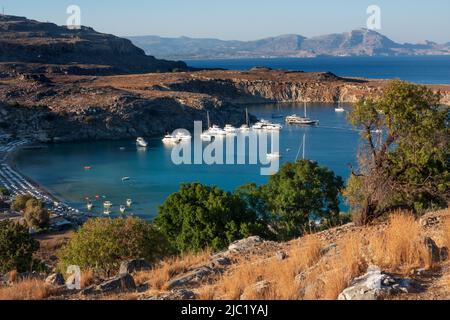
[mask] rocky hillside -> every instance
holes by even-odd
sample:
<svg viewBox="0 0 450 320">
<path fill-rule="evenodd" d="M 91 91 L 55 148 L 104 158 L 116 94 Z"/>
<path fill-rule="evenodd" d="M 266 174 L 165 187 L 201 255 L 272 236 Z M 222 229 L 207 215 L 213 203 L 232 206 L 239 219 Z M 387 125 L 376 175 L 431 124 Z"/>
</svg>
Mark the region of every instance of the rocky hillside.
<svg viewBox="0 0 450 320">
<path fill-rule="evenodd" d="M 197 39 L 185 37 L 175 38 L 164 38 L 156 36 L 149 36 L 129 37 L 136 45 L 155 56 L 174 59 L 211 59 L 234 58 L 298 57 L 337 56 L 388 56 L 411 55 L 450 55 L 450 46 L 446 44 L 439 44 L 429 41 L 419 44 L 403 44 L 395 42 L 378 32 L 366 29 L 360 29 L 349 32 L 332 34 L 308 38 L 300 35 L 285 35 L 253 41 L 226 41 L 215 39 Z"/>
<path fill-rule="evenodd" d="M 281 71 L 259 68 L 244 72 L 230 71 L 209 71 L 112 76 L 83 76 L 35 73 L 24 73 L 19 70 L 12 74 L 5 73 L 0 80 L 0 131 L 44 142 L 127 138 L 160 134 L 180 128 L 192 129 L 194 120 L 201 120 L 206 124 L 206 111 L 210 111 L 212 121 L 222 126 L 228 123 L 239 125 L 245 121 L 245 104 L 252 103 L 285 102 L 354 102 L 367 95 L 379 93 L 388 82 L 341 78 L 329 73 L 310 73 Z M 443 93 L 442 103 L 450 104 L 450 86 L 436 86 L 432 89 L 439 90 Z"/>
<path fill-rule="evenodd" d="M 129 40 L 110 35 L 97 32 L 91 28 L 83 27 L 79 30 L 73 30 L 50 23 L 44 23 L 20 17 L 0 15 L 0 62 L 15 63 L 29 63 L 40 64 L 49 69 L 56 69 L 55 65 L 69 73 L 77 71 L 91 74 L 95 72 L 97 74 L 101 71 L 106 74 L 121 73 L 141 73 L 159 71 L 165 72 L 177 69 L 188 69 L 183 62 L 175 62 L 155 59 L 154 57 L 145 55 L 144 51 L 133 45 Z"/>
<path fill-rule="evenodd" d="M 405 212 L 396 212 L 391 217 L 363 227 L 350 224 L 303 237 L 289 242 L 277 242 L 265 241 L 258 237 L 251 237 L 231 244 L 227 250 L 217 253 L 206 252 L 169 258 L 152 266 L 143 260 L 123 261 L 115 277 L 107 278 L 88 272 L 82 273 L 82 288 L 78 290 L 67 290 L 64 283 L 74 281 L 70 277 L 66 279 L 60 273 L 46 274 L 8 274 L 0 277 L 0 300 L 5 299 L 99 300 L 103 299 L 142 300 L 337 300 L 450 300 L 450 267 L 448 249 L 450 245 L 450 210 L 429 213 L 418 219 Z M 55 251 L 71 237 L 71 233 L 40 238 L 41 248 L 38 256 L 51 266 L 55 265 Z"/>
</svg>

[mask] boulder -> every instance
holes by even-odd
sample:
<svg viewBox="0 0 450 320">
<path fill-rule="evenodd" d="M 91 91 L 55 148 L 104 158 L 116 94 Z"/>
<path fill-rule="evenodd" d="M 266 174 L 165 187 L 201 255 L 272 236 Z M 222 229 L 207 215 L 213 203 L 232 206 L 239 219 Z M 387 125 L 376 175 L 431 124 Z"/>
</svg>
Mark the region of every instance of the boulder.
<svg viewBox="0 0 450 320">
<path fill-rule="evenodd" d="M 221 256 L 216 256 L 215 258 L 214 256 L 209 266 L 212 269 L 216 269 L 224 267 L 229 266 L 233 263 L 232 262 L 229 258 Z"/>
<path fill-rule="evenodd" d="M 150 270 L 151 266 L 148 262 L 142 259 L 138 259 L 134 260 L 131 260 L 122 262 L 120 266 L 119 275 L 126 274 L 132 274 L 136 272 Z"/>
<path fill-rule="evenodd" d="M 282 261 L 288 258 L 288 254 L 287 253 L 283 251 L 280 251 L 276 253 L 276 256 L 277 260 Z"/>
<path fill-rule="evenodd" d="M 177 278 L 170 280 L 167 285 L 169 289 L 172 289 L 178 287 L 185 286 L 191 284 L 195 284 L 200 282 L 207 277 L 214 273 L 212 269 L 208 267 L 201 267 L 192 271 Z"/>
<path fill-rule="evenodd" d="M 64 286 L 65 284 L 65 280 L 62 274 L 60 273 L 54 273 L 47 277 L 45 281 L 46 283 L 55 286 Z"/>
<path fill-rule="evenodd" d="M 433 263 L 439 263 L 441 260 L 441 251 L 434 240 L 428 237 L 426 237 L 424 241 L 425 244 L 428 250 Z"/>
<path fill-rule="evenodd" d="M 256 295 L 257 296 L 260 296 L 266 293 L 270 290 L 271 286 L 270 282 L 263 280 L 245 289 L 243 293 L 240 298 L 240 300 L 247 300 L 254 299 Z"/>
<path fill-rule="evenodd" d="M 101 284 L 97 286 L 96 290 L 102 292 L 102 293 L 115 292 L 122 292 L 135 291 L 136 289 L 136 285 L 134 281 L 134 278 L 129 274 L 123 274 L 104 282 Z"/>
<path fill-rule="evenodd" d="M 335 253 L 337 249 L 337 244 L 335 243 L 333 243 L 320 250 L 320 255 L 323 256 L 324 256 L 330 253 Z"/>
<path fill-rule="evenodd" d="M 251 237 L 241 240 L 237 241 L 233 243 L 229 246 L 228 250 L 233 253 L 240 253 L 248 251 L 252 249 L 256 246 L 264 242 L 263 241 L 259 236 L 253 236 L 255 237 Z"/>
<path fill-rule="evenodd" d="M 380 268 L 375 266 L 370 266 L 366 274 L 353 280 L 352 284 L 339 295 L 339 300 L 380 300 L 391 295 L 403 293 L 407 293 L 415 291 L 415 284 L 413 280 L 407 279 L 399 278 L 387 273 L 382 272 Z"/>
</svg>

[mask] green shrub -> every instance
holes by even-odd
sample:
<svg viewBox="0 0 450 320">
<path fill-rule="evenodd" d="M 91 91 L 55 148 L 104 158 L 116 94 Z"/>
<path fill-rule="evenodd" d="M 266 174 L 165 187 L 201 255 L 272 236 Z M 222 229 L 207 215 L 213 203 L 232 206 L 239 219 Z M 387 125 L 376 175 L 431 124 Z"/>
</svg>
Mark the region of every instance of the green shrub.
<svg viewBox="0 0 450 320">
<path fill-rule="evenodd" d="M 208 247 L 214 250 L 221 250 L 234 241 L 253 235 L 263 234 L 266 228 L 264 222 L 260 220 L 255 211 L 248 208 L 245 202 L 237 195 L 226 192 L 214 187 L 209 187 L 196 183 L 182 185 L 180 191 L 171 195 L 159 209 L 155 222 L 158 227 L 166 234 L 173 245 L 180 251 L 199 251 Z"/>
<path fill-rule="evenodd" d="M 6 220 L 4 221 L 0 221 L 0 273 L 4 273 L 15 270 L 19 272 L 25 272 L 33 270 L 33 255 L 39 248 L 39 243 L 30 236 L 27 228 L 13 221 Z"/>
<path fill-rule="evenodd" d="M 26 194 L 28 195 L 19 195 L 15 198 L 11 204 L 11 209 L 18 212 L 25 210 L 27 202 L 30 200 L 35 199 L 35 198 L 30 195 Z"/>
<path fill-rule="evenodd" d="M 50 215 L 48 211 L 44 206 L 42 202 L 36 199 L 31 199 L 27 201 L 24 216 L 26 222 L 29 227 L 37 229 L 42 229 L 48 227 L 50 218 Z"/>
<path fill-rule="evenodd" d="M 144 259 L 151 263 L 172 252 L 171 251 L 167 241 L 161 232 L 152 225 L 138 218 L 114 219 L 105 219 L 100 218 L 89 220 L 78 230 L 67 244 L 61 250 L 58 254 L 60 261 L 59 269 L 64 273 L 69 265 L 76 265 L 83 269 L 90 269 L 98 273 L 111 274 L 118 271 L 121 261 L 133 259 Z"/>
<path fill-rule="evenodd" d="M 0 185 L 0 196 L 10 196 L 10 194 L 9 190 L 4 187 L 1 187 Z"/>
<path fill-rule="evenodd" d="M 336 225 L 340 223 L 339 197 L 344 185 L 342 178 L 335 175 L 332 171 L 327 168 L 319 166 L 316 162 L 306 160 L 302 160 L 295 163 L 285 163 L 278 173 L 270 178 L 268 184 L 261 187 L 259 197 L 265 200 L 265 208 L 271 213 L 274 220 L 274 226 L 277 229 L 279 238 L 284 239 L 300 236 L 303 232 L 309 228 L 311 220 L 321 219 L 326 221 L 326 225 Z"/>
</svg>

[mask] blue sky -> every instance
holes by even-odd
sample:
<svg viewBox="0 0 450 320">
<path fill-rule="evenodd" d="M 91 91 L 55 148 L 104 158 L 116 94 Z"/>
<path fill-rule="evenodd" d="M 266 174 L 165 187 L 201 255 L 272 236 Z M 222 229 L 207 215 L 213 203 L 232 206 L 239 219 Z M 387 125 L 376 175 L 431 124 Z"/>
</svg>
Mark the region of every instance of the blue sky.
<svg viewBox="0 0 450 320">
<path fill-rule="evenodd" d="M 75 4 L 82 8 L 82 24 L 94 27 L 98 31 L 124 36 L 129 35 L 146 35 L 208 37 L 226 39 L 249 40 L 289 33 L 293 33 L 310 36 L 347 31 L 365 26 L 367 18 L 366 10 L 368 6 L 374 4 L 380 6 L 382 13 L 382 28 L 380 32 L 399 42 L 416 42 L 427 40 L 442 42 L 450 42 L 450 0 L 308 0 L 180 0 L 64 0 L 0 0 L 0 5 L 5 7 L 6 14 L 26 16 L 30 18 L 64 24 L 67 18 L 66 9 L 68 5 Z"/>
</svg>

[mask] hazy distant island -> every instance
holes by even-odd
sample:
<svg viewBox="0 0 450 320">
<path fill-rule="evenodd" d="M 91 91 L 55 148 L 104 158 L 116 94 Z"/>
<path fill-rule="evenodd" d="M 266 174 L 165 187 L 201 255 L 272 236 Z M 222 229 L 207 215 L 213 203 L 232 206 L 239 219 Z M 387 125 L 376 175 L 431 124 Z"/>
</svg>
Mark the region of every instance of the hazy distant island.
<svg viewBox="0 0 450 320">
<path fill-rule="evenodd" d="M 427 41 L 418 44 L 404 43 L 398 43 L 375 31 L 364 29 L 358 29 L 350 32 L 325 35 L 308 38 L 300 35 L 291 34 L 251 41 L 226 41 L 217 39 L 180 37 L 176 38 L 166 38 L 152 35 L 128 37 L 135 45 L 143 49 L 147 54 L 151 54 L 159 58 L 182 60 L 209 59 L 254 58 L 269 58 L 335 56 L 394 56 L 429 55 L 450 55 L 450 42 L 443 44 Z"/>
</svg>

